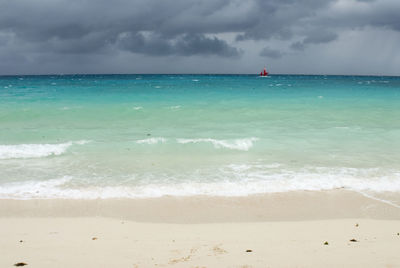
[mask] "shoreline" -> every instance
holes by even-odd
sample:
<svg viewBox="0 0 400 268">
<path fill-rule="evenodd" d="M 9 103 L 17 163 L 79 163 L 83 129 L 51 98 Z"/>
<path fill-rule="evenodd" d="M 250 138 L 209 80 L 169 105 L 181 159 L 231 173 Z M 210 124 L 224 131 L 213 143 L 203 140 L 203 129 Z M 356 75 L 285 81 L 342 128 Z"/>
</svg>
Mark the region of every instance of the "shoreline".
<svg viewBox="0 0 400 268">
<path fill-rule="evenodd" d="M 400 208 L 395 204 L 390 204 L 386 201 L 381 201 L 374 197 L 368 197 L 363 194 L 342 189 L 326 191 L 304 191 L 255 195 L 240 197 L 219 197 L 209 196 L 175 197 L 170 196 L 157 198 L 135 199 L 31 199 L 27 200 L 7 199 L 0 199 L 0 218 L 15 217 L 103 217 L 123 219 L 139 222 L 170 223 L 206 223 L 229 222 L 255 222 L 278 221 L 318 220 L 333 219 L 362 218 L 390 220 L 400 220 Z"/>
</svg>

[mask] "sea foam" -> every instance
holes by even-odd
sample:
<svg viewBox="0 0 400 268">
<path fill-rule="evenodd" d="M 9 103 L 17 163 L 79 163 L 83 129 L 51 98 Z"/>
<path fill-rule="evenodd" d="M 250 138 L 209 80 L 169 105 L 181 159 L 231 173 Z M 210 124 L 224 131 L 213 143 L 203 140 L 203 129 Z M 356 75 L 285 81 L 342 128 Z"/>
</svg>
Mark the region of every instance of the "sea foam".
<svg viewBox="0 0 400 268">
<path fill-rule="evenodd" d="M 182 144 L 195 143 L 204 143 L 202 142 L 210 143 L 216 148 L 225 148 L 229 149 L 247 151 L 252 147 L 253 147 L 253 142 L 258 140 L 258 138 L 251 137 L 251 138 L 238 139 L 232 140 L 219 140 L 210 138 L 188 139 L 177 139 L 177 142 Z"/>
<path fill-rule="evenodd" d="M 0 184 L 0 198 L 24 199 L 41 198 L 95 199 L 100 198 L 104 199 L 111 198 L 154 198 L 166 196 L 196 196 L 200 195 L 213 196 L 246 196 L 256 194 L 276 193 L 298 191 L 315 191 L 339 189 L 344 189 L 358 192 L 374 197 L 373 193 L 386 192 L 396 192 L 400 191 L 400 177 L 398 173 L 395 177 L 367 180 L 350 176 L 345 177 L 326 174 L 321 176 L 315 174 L 287 173 L 288 174 L 275 175 L 260 177 L 256 179 L 254 175 L 252 178 L 237 180 L 227 180 L 203 182 L 193 180 L 185 182 L 173 183 L 167 181 L 135 185 L 130 184 L 120 185 L 108 185 L 98 186 L 91 184 L 77 188 L 70 185 L 71 180 L 80 181 L 83 179 L 64 176 L 58 179 L 42 181 L 29 181 L 4 183 Z"/>
<path fill-rule="evenodd" d="M 154 138 L 143 139 L 141 140 L 137 140 L 136 143 L 141 144 L 151 144 L 164 143 L 168 140 L 166 138 L 160 137 L 152 137 Z"/>
<path fill-rule="evenodd" d="M 67 151 L 68 148 L 75 144 L 81 145 L 89 142 L 82 139 L 82 141 L 69 142 L 56 144 L 28 144 L 6 145 L 0 145 L 0 160 L 9 159 L 32 158 L 38 158 L 50 156 L 55 155 L 55 156 L 60 155 Z"/>
</svg>

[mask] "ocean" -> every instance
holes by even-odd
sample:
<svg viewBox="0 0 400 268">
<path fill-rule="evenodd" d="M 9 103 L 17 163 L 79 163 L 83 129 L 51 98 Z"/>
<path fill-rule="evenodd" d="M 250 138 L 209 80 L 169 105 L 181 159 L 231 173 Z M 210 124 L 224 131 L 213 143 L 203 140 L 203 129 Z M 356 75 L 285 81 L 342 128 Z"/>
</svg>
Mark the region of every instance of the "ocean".
<svg viewBox="0 0 400 268">
<path fill-rule="evenodd" d="M 400 192 L 400 77 L 360 76 L 272 75 L 264 78 L 253 75 L 49 75 L 45 76 L 0 76 L 0 198 L 22 199 L 41 198 L 144 198 L 166 196 L 243 196 L 255 194 L 309 190 L 320 191 L 342 188 L 367 194 Z"/>
</svg>

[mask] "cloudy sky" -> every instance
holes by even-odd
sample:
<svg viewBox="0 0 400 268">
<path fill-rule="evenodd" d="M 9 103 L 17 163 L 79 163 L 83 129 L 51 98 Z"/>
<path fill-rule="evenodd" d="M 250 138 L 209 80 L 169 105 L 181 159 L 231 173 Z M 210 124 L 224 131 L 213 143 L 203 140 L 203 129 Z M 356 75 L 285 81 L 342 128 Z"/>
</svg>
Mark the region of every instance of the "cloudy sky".
<svg viewBox="0 0 400 268">
<path fill-rule="evenodd" d="M 0 74 L 95 73 L 257 73 L 266 65 L 271 73 L 318 74 L 367 74 L 400 75 L 400 0 L 394 0 L 156 0 L 0 0 Z"/>
</svg>

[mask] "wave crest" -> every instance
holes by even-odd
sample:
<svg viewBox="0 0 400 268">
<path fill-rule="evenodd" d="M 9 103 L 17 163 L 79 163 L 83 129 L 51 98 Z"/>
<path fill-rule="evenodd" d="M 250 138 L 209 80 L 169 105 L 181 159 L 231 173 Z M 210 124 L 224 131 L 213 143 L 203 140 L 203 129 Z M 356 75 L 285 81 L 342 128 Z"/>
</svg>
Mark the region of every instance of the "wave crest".
<svg viewBox="0 0 400 268">
<path fill-rule="evenodd" d="M 194 196 L 198 195 L 215 196 L 244 196 L 258 194 L 298 191 L 320 191 L 338 189 L 345 189 L 373 196 L 378 193 L 400 193 L 400 173 L 398 169 L 361 168 L 329 167 L 306 167 L 296 170 L 287 169 L 286 164 L 274 163 L 238 163 L 222 166 L 216 169 L 172 172 L 167 171 L 131 174 L 128 179 L 124 174 L 125 181 L 121 183 L 120 177 L 113 176 L 113 179 L 95 176 L 90 178 L 85 175 L 57 177 L 45 180 L 41 178 L 25 181 L 0 182 L 0 199 L 9 198 L 15 199 L 52 198 L 92 199 L 99 198 L 149 198 L 167 196 Z"/>
<path fill-rule="evenodd" d="M 209 182 L 153 183 L 141 185 L 112 185 L 102 186 L 88 185 L 77 188 L 69 185 L 71 180 L 77 180 L 70 177 L 65 177 L 61 178 L 44 181 L 31 181 L 7 183 L 0 185 L 0 199 L 21 199 L 44 198 L 90 199 L 127 198 L 156 198 L 166 196 L 197 196 L 201 195 L 210 196 L 245 196 L 258 194 L 276 193 L 298 191 L 319 191 L 341 189 L 341 188 L 365 194 L 371 193 L 394 192 L 400 192 L 400 179 L 384 179 L 380 181 L 365 181 L 360 179 L 324 180 L 320 181 L 312 179 L 306 179 L 301 177 L 285 181 L 279 180 L 264 180 L 260 179 L 256 180 L 229 181 Z"/>
<path fill-rule="evenodd" d="M 167 140 L 165 138 L 161 137 L 153 137 L 155 138 L 150 138 L 141 140 L 137 140 L 136 143 L 141 144 L 150 144 L 165 143 Z"/>
<path fill-rule="evenodd" d="M 253 142 L 258 140 L 258 138 L 252 137 L 250 138 L 239 139 L 231 140 L 220 140 L 208 138 L 190 139 L 177 139 L 177 142 L 182 144 L 207 142 L 212 143 L 214 147 L 218 149 L 221 148 L 226 148 L 236 150 L 248 151 L 252 146 L 253 148 Z"/>
<path fill-rule="evenodd" d="M 9 159 L 37 158 L 45 157 L 54 155 L 55 156 L 63 154 L 69 147 L 75 144 L 81 145 L 89 142 L 82 140 L 83 141 L 69 142 L 57 144 L 28 144 L 6 145 L 0 145 L 0 160 Z"/>
</svg>

